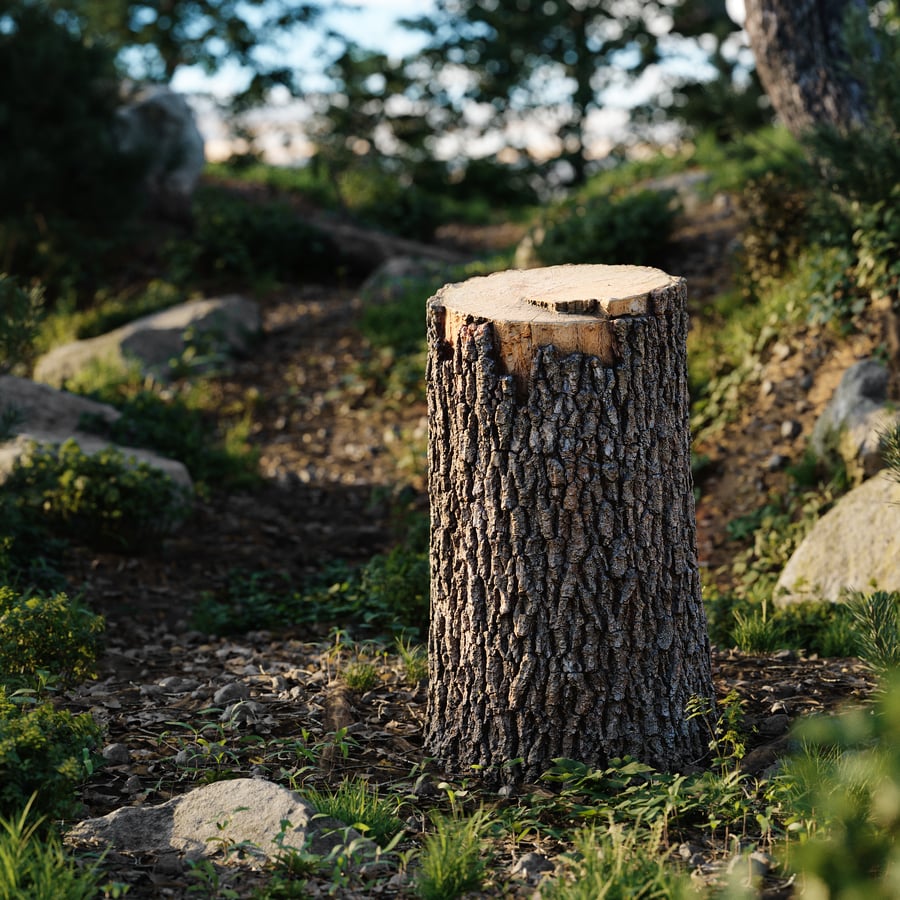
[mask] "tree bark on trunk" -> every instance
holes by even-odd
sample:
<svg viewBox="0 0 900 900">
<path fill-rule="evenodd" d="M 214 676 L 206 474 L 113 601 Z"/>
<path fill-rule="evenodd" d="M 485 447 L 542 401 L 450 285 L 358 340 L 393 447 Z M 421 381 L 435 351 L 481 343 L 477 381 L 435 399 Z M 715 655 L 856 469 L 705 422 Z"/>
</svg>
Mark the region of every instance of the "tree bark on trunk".
<svg viewBox="0 0 900 900">
<path fill-rule="evenodd" d="M 796 137 L 822 125 L 836 127 L 842 130 L 865 121 L 865 101 L 863 88 L 846 69 L 848 59 L 843 37 L 846 14 L 854 7 L 864 16 L 868 15 L 865 0 L 745 0 L 745 23 L 760 80 L 780 119 Z"/>
<path fill-rule="evenodd" d="M 429 481 L 431 504 L 431 614 L 426 749 L 454 773 L 481 771 L 489 782 L 535 780 L 560 756 L 598 765 L 627 754 L 659 768 L 675 770 L 702 762 L 710 739 L 708 715 L 690 716 L 692 697 L 711 712 L 713 703 L 708 634 L 700 595 L 691 471 L 686 360 L 687 315 L 685 282 L 654 269 L 623 266 L 560 266 L 537 270 L 505 272 L 444 287 L 428 304 Z"/>
</svg>

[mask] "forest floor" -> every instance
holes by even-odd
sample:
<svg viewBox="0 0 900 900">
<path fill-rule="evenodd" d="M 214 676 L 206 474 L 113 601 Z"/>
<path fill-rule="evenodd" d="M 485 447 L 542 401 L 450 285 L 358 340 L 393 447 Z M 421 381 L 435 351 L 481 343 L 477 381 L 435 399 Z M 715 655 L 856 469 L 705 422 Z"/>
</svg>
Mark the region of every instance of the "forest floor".
<svg viewBox="0 0 900 900">
<path fill-rule="evenodd" d="M 354 693 L 335 675 L 355 651 L 335 644 L 326 627 L 285 625 L 278 633 L 256 632 L 224 640 L 191 629 L 189 612 L 204 594 L 223 590 L 233 571 L 281 570 L 297 585 L 336 559 L 356 564 L 389 547 L 394 537 L 392 502 L 399 481 L 407 481 L 424 507 L 423 465 L 398 477 L 400 435 L 424 431 L 427 412 L 422 404 L 387 405 L 370 396 L 358 366 L 371 352 L 355 325 L 362 304 L 353 288 L 306 286 L 261 297 L 265 334 L 255 353 L 211 384 L 224 406 L 255 392 L 253 437 L 265 483 L 257 490 L 198 499 L 192 519 L 159 550 L 131 558 L 76 549 L 68 563 L 73 585 L 108 623 L 99 679 L 68 694 L 65 703 L 72 709 L 91 711 L 108 730 L 107 742 L 127 745 L 131 761 L 102 767 L 89 782 L 84 793 L 85 815 L 102 815 L 119 806 L 161 802 L 208 778 L 262 772 L 275 779 L 303 769 L 285 748 L 303 732 L 317 745 L 318 763 L 299 780 L 337 784 L 344 775 L 362 774 L 422 793 L 415 773 L 425 771 L 436 785 L 441 773 L 425 761 L 421 741 L 425 686 L 408 684 L 395 657 L 382 656 L 378 686 Z M 784 488 L 784 468 L 766 466 L 773 452 L 797 462 L 812 426 L 845 368 L 870 350 L 875 337 L 863 334 L 841 340 L 803 328 L 779 340 L 765 359 L 762 377 L 772 388 L 751 391 L 740 415 L 697 450 L 711 458 L 699 485 L 698 536 L 700 563 L 714 572 L 727 565 L 736 550 L 726 534 L 726 522 L 759 506 L 770 491 Z M 719 647 L 714 652 L 714 679 L 721 698 L 735 690 L 743 704 L 749 754 L 744 764 L 749 774 L 763 773 L 786 744 L 788 727 L 797 717 L 862 701 L 874 683 L 858 660 L 816 659 L 788 651 L 762 658 Z M 709 204 L 677 233 L 669 271 L 687 276 L 691 304 L 702 304 L 730 283 L 729 246 L 737 231 L 734 217 Z M 226 729 L 208 709 L 217 686 L 243 678 L 262 709 L 243 731 L 263 738 L 269 749 L 251 761 L 235 749 L 205 767 L 178 767 L 176 753 Z M 111 854 L 104 864 L 110 878 L 131 885 L 128 897 L 187 897 L 191 882 L 184 870 L 140 854 Z M 402 896 L 408 884 L 402 875 L 367 888 L 347 887 L 340 896 Z M 326 741 L 344 728 L 352 746 L 346 757 Z M 721 864 L 731 851 L 706 843 L 707 865 Z M 251 896 L 257 875 L 230 883 L 237 896 Z M 509 897 L 521 892 L 500 878 L 490 894 Z M 782 438 L 781 424 L 788 419 L 801 423 L 800 436 Z M 308 884 L 311 896 L 328 893 L 330 882 Z M 423 826 L 421 813 L 410 807 L 410 829 Z M 781 896 L 785 885 L 771 884 L 770 896 Z M 549 848 L 524 844 L 516 852 Z"/>
</svg>

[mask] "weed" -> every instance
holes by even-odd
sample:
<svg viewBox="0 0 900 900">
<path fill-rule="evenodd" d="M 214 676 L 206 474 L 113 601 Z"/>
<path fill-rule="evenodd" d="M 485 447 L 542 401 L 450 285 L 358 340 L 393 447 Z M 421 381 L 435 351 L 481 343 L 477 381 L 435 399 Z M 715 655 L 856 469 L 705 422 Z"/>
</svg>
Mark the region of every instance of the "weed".
<svg viewBox="0 0 900 900">
<path fill-rule="evenodd" d="M 481 808 L 466 819 L 457 814 L 450 817 L 435 813 L 432 818 L 432 831 L 425 836 L 415 885 L 418 896 L 424 900 L 453 900 L 467 892 L 480 890 L 484 885 L 487 863 L 484 855 L 484 840 L 491 820 L 487 812 Z"/>
<path fill-rule="evenodd" d="M 304 796 L 318 811 L 356 829 L 383 847 L 388 846 L 403 828 L 403 822 L 397 817 L 398 801 L 381 796 L 378 789 L 362 778 L 344 779 L 337 788 L 324 790 L 308 789 L 303 791 Z"/>
<path fill-rule="evenodd" d="M 593 826 L 580 830 L 573 838 L 574 852 L 563 857 L 565 869 L 562 875 L 544 886 L 539 895 L 546 900 L 630 900 L 634 898 L 647 898 L 675 900 L 697 896 L 688 877 L 672 870 L 667 864 L 666 855 L 662 849 L 662 822 L 648 829 L 611 823 L 605 829 Z"/>
<path fill-rule="evenodd" d="M 380 675 L 378 667 L 370 661 L 360 659 L 348 664 L 342 675 L 344 682 L 350 690 L 360 693 L 365 693 L 380 684 Z"/>
<path fill-rule="evenodd" d="M 396 639 L 395 644 L 402 661 L 407 682 L 413 685 L 417 685 L 428 677 L 428 661 L 427 652 L 423 646 L 415 644 L 401 636 Z"/>
<path fill-rule="evenodd" d="M 852 624 L 857 636 L 859 655 L 874 671 L 882 675 L 900 669 L 900 592 L 877 591 L 867 594 L 857 591 L 849 592 L 846 599 L 852 619 Z"/>
<path fill-rule="evenodd" d="M 65 852 L 57 835 L 46 830 L 44 820 L 33 816 L 34 797 L 30 797 L 20 811 L 7 818 L 0 818 L 0 895 L 4 898 L 33 898 L 40 900 L 87 900 L 96 897 L 99 889 L 99 863 L 83 866 L 79 865 Z"/>
</svg>

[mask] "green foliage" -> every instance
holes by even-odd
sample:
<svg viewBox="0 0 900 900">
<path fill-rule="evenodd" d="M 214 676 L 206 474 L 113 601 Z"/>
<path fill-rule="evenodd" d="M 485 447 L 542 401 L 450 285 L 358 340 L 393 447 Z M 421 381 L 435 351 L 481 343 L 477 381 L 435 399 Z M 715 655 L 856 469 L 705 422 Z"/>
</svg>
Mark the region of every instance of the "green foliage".
<svg viewBox="0 0 900 900">
<path fill-rule="evenodd" d="M 92 900 L 99 895 L 99 862 L 85 866 L 76 863 L 65 851 L 58 836 L 54 832 L 46 833 L 44 819 L 33 816 L 33 801 L 30 797 L 24 808 L 11 814 L 8 818 L 0 818 L 0 896 L 6 900 L 17 898 L 33 900 Z"/>
<path fill-rule="evenodd" d="M 592 826 L 578 831 L 573 838 L 574 851 L 564 856 L 565 867 L 562 875 L 541 888 L 540 897 L 546 900 L 631 900 L 637 898 L 676 900 L 697 896 L 688 876 L 679 873 L 667 865 L 666 853 L 662 850 L 663 830 L 662 823 L 653 829 L 626 828 L 615 823 L 606 828 Z"/>
<path fill-rule="evenodd" d="M 356 829 L 383 847 L 387 846 L 403 828 L 403 823 L 397 816 L 398 802 L 380 795 L 379 790 L 363 778 L 344 779 L 337 788 L 322 790 L 308 789 L 303 792 L 304 796 L 318 811 Z"/>
<path fill-rule="evenodd" d="M 343 681 L 351 691 L 363 693 L 377 686 L 380 682 L 379 670 L 376 664 L 368 660 L 360 659 L 348 664 L 342 673 Z"/>
<path fill-rule="evenodd" d="M 396 647 L 403 663 L 407 682 L 414 686 L 426 679 L 428 675 L 428 663 L 427 650 L 421 645 L 415 644 L 401 636 L 396 639 Z"/>
<path fill-rule="evenodd" d="M 73 715 L 48 703 L 28 705 L 15 695 L 8 696 L 4 687 L 0 684 L 0 816 L 13 815 L 24 808 L 32 796 L 36 795 L 33 805 L 35 810 L 54 818 L 71 814 L 74 806 L 73 790 L 92 770 L 92 755 L 100 745 L 101 731 L 88 714 Z"/>
<path fill-rule="evenodd" d="M 17 0 L 4 6 L 4 27 L 0 35 L 0 128 L 4 136 L 0 153 L 0 268 L 15 274 L 38 276 L 55 296 L 66 284 L 83 284 L 95 271 L 106 240 L 115 238 L 137 205 L 144 163 L 141 159 L 125 157 L 115 146 L 115 110 L 118 103 L 116 74 L 111 56 L 102 42 L 90 42 L 49 14 L 45 4 Z"/>
<path fill-rule="evenodd" d="M 856 709 L 837 717 L 818 717 L 803 724 L 795 733 L 804 750 L 785 761 L 771 793 L 782 802 L 786 828 L 805 839 L 784 848 L 785 865 L 801 874 L 808 893 L 843 900 L 860 897 L 887 900 L 897 896 L 900 867 L 900 686 L 894 672 L 872 709 Z"/>
<path fill-rule="evenodd" d="M 99 547 L 138 551 L 159 541 L 172 525 L 186 515 L 187 503 L 182 490 L 164 474 L 144 463 L 132 464 L 116 449 L 108 448 L 92 456 L 85 454 L 74 440 L 70 439 L 57 448 L 35 444 L 19 459 L 4 486 L 15 499 L 15 505 L 26 520 L 40 525 L 53 532 Z"/>
<path fill-rule="evenodd" d="M 847 602 L 853 626 L 858 638 L 859 656 L 881 675 L 900 670 L 900 592 L 877 591 L 867 594 L 855 590 L 848 595 Z"/>
<path fill-rule="evenodd" d="M 432 818 L 433 830 L 425 836 L 420 859 L 420 866 L 415 883 L 416 895 L 424 900 L 453 900 L 468 892 L 479 891 L 484 884 L 487 863 L 483 854 L 484 840 L 490 821 L 488 813 L 483 810 L 478 810 L 466 819 L 457 814 L 450 817 L 435 813 Z"/>
<path fill-rule="evenodd" d="M 339 252 L 330 238 L 323 232 L 304 221 L 300 213 L 285 203 L 253 202 L 219 189 L 201 188 L 196 194 L 194 204 L 194 226 L 190 236 L 171 241 L 161 254 L 169 266 L 170 278 L 175 284 L 186 286 L 228 284 L 270 280 L 281 281 L 301 280 L 305 281 L 334 280 L 343 265 Z"/>
<path fill-rule="evenodd" d="M 900 423 L 897 423 L 885 431 L 881 436 L 880 447 L 883 459 L 888 473 L 896 480 L 900 481 Z"/>
<path fill-rule="evenodd" d="M 571 263 L 635 264 L 639 265 L 658 263 L 678 211 L 672 192 L 644 190 L 619 197 L 594 197 L 587 200 L 566 203 L 550 214 L 546 222 L 543 239 L 538 242 L 536 251 L 542 263 L 549 265 Z"/>
<path fill-rule="evenodd" d="M 93 614 L 79 602 L 62 593 L 51 596 L 22 596 L 6 585 L 0 588 L 0 683 L 32 682 L 41 670 L 47 670 L 64 684 L 84 679 L 93 674 L 95 661 L 100 648 L 100 635 L 104 626 L 103 618 Z"/>
<path fill-rule="evenodd" d="M 142 378 L 138 389 L 131 379 L 118 383 L 113 381 L 91 394 L 97 399 L 110 403 L 119 409 L 121 416 L 112 424 L 101 418 L 82 421 L 82 427 L 101 434 L 120 445 L 153 449 L 163 455 L 181 461 L 188 469 L 197 486 L 223 485 L 234 488 L 256 484 L 258 455 L 241 440 L 233 427 L 230 435 L 220 433 L 222 428 L 208 412 L 198 406 L 200 398 L 193 402 L 190 395 L 162 391 L 157 384 L 146 390 L 147 384 Z"/>
<path fill-rule="evenodd" d="M 38 328 L 38 323 L 43 305 L 43 291 L 39 288 L 23 289 L 16 280 L 0 272 L 0 309 L 3 313 L 0 317 L 0 375 L 10 371 L 17 365 L 29 359 Z"/>
</svg>

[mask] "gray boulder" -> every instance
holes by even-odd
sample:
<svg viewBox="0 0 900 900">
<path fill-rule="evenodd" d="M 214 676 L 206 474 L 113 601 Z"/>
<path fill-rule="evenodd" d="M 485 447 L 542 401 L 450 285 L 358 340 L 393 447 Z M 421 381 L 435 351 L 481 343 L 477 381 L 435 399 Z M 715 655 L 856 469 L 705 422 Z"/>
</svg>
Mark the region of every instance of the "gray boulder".
<svg viewBox="0 0 900 900">
<path fill-rule="evenodd" d="M 359 834 L 336 820 L 319 816 L 314 808 L 294 792 L 262 779 L 244 778 L 214 782 L 156 806 L 132 806 L 120 808 L 100 818 L 84 820 L 73 827 L 66 836 L 67 844 L 100 846 L 137 854 L 167 854 L 174 851 L 190 861 L 213 856 L 224 847 L 240 845 L 244 855 L 257 861 L 276 856 L 283 848 L 302 849 L 323 856 L 360 838 Z"/>
<path fill-rule="evenodd" d="M 777 583 L 774 598 L 776 603 L 783 604 L 807 599 L 837 601 L 845 590 L 900 590 L 900 483 L 888 472 L 881 472 L 846 495 L 819 520 L 788 561 Z"/>
<path fill-rule="evenodd" d="M 117 112 L 117 137 L 119 149 L 128 154 L 138 154 L 146 160 L 145 193 L 152 209 L 166 217 L 182 221 L 190 219 L 192 198 L 205 164 L 204 141 L 196 123 L 193 111 L 184 97 L 163 86 L 152 86 L 136 91 Z"/>
<path fill-rule="evenodd" d="M 883 364 L 868 358 L 853 365 L 844 374 L 828 405 L 817 421 L 810 438 L 810 446 L 817 456 L 824 458 L 836 451 L 844 461 L 851 477 L 857 484 L 884 466 L 879 447 L 882 433 L 900 419 L 900 413 L 890 410 L 887 404 L 888 372 Z"/>
<path fill-rule="evenodd" d="M 31 443 L 58 445 L 71 438 L 77 442 L 84 453 L 91 455 L 109 447 L 110 441 L 80 429 L 80 420 L 84 415 L 97 416 L 111 424 L 121 416 L 113 407 L 24 379 L 9 375 L 0 376 L 0 413 L 10 411 L 15 417 L 10 427 L 11 434 L 6 441 L 0 441 L 0 484 L 27 451 Z M 168 475 L 174 483 L 190 492 L 193 487 L 191 477 L 183 464 L 142 448 L 119 447 L 125 457 L 144 462 Z"/>
<path fill-rule="evenodd" d="M 240 354 L 248 352 L 251 340 L 261 332 L 261 319 L 258 304 L 240 295 L 191 301 L 135 320 L 106 334 L 56 347 L 37 361 L 34 370 L 34 380 L 59 387 L 90 364 L 99 363 L 122 369 L 135 362 L 144 373 L 164 381 L 171 373 L 171 363 L 182 358 L 192 343 L 202 353 L 216 357 L 225 354 Z"/>
</svg>

